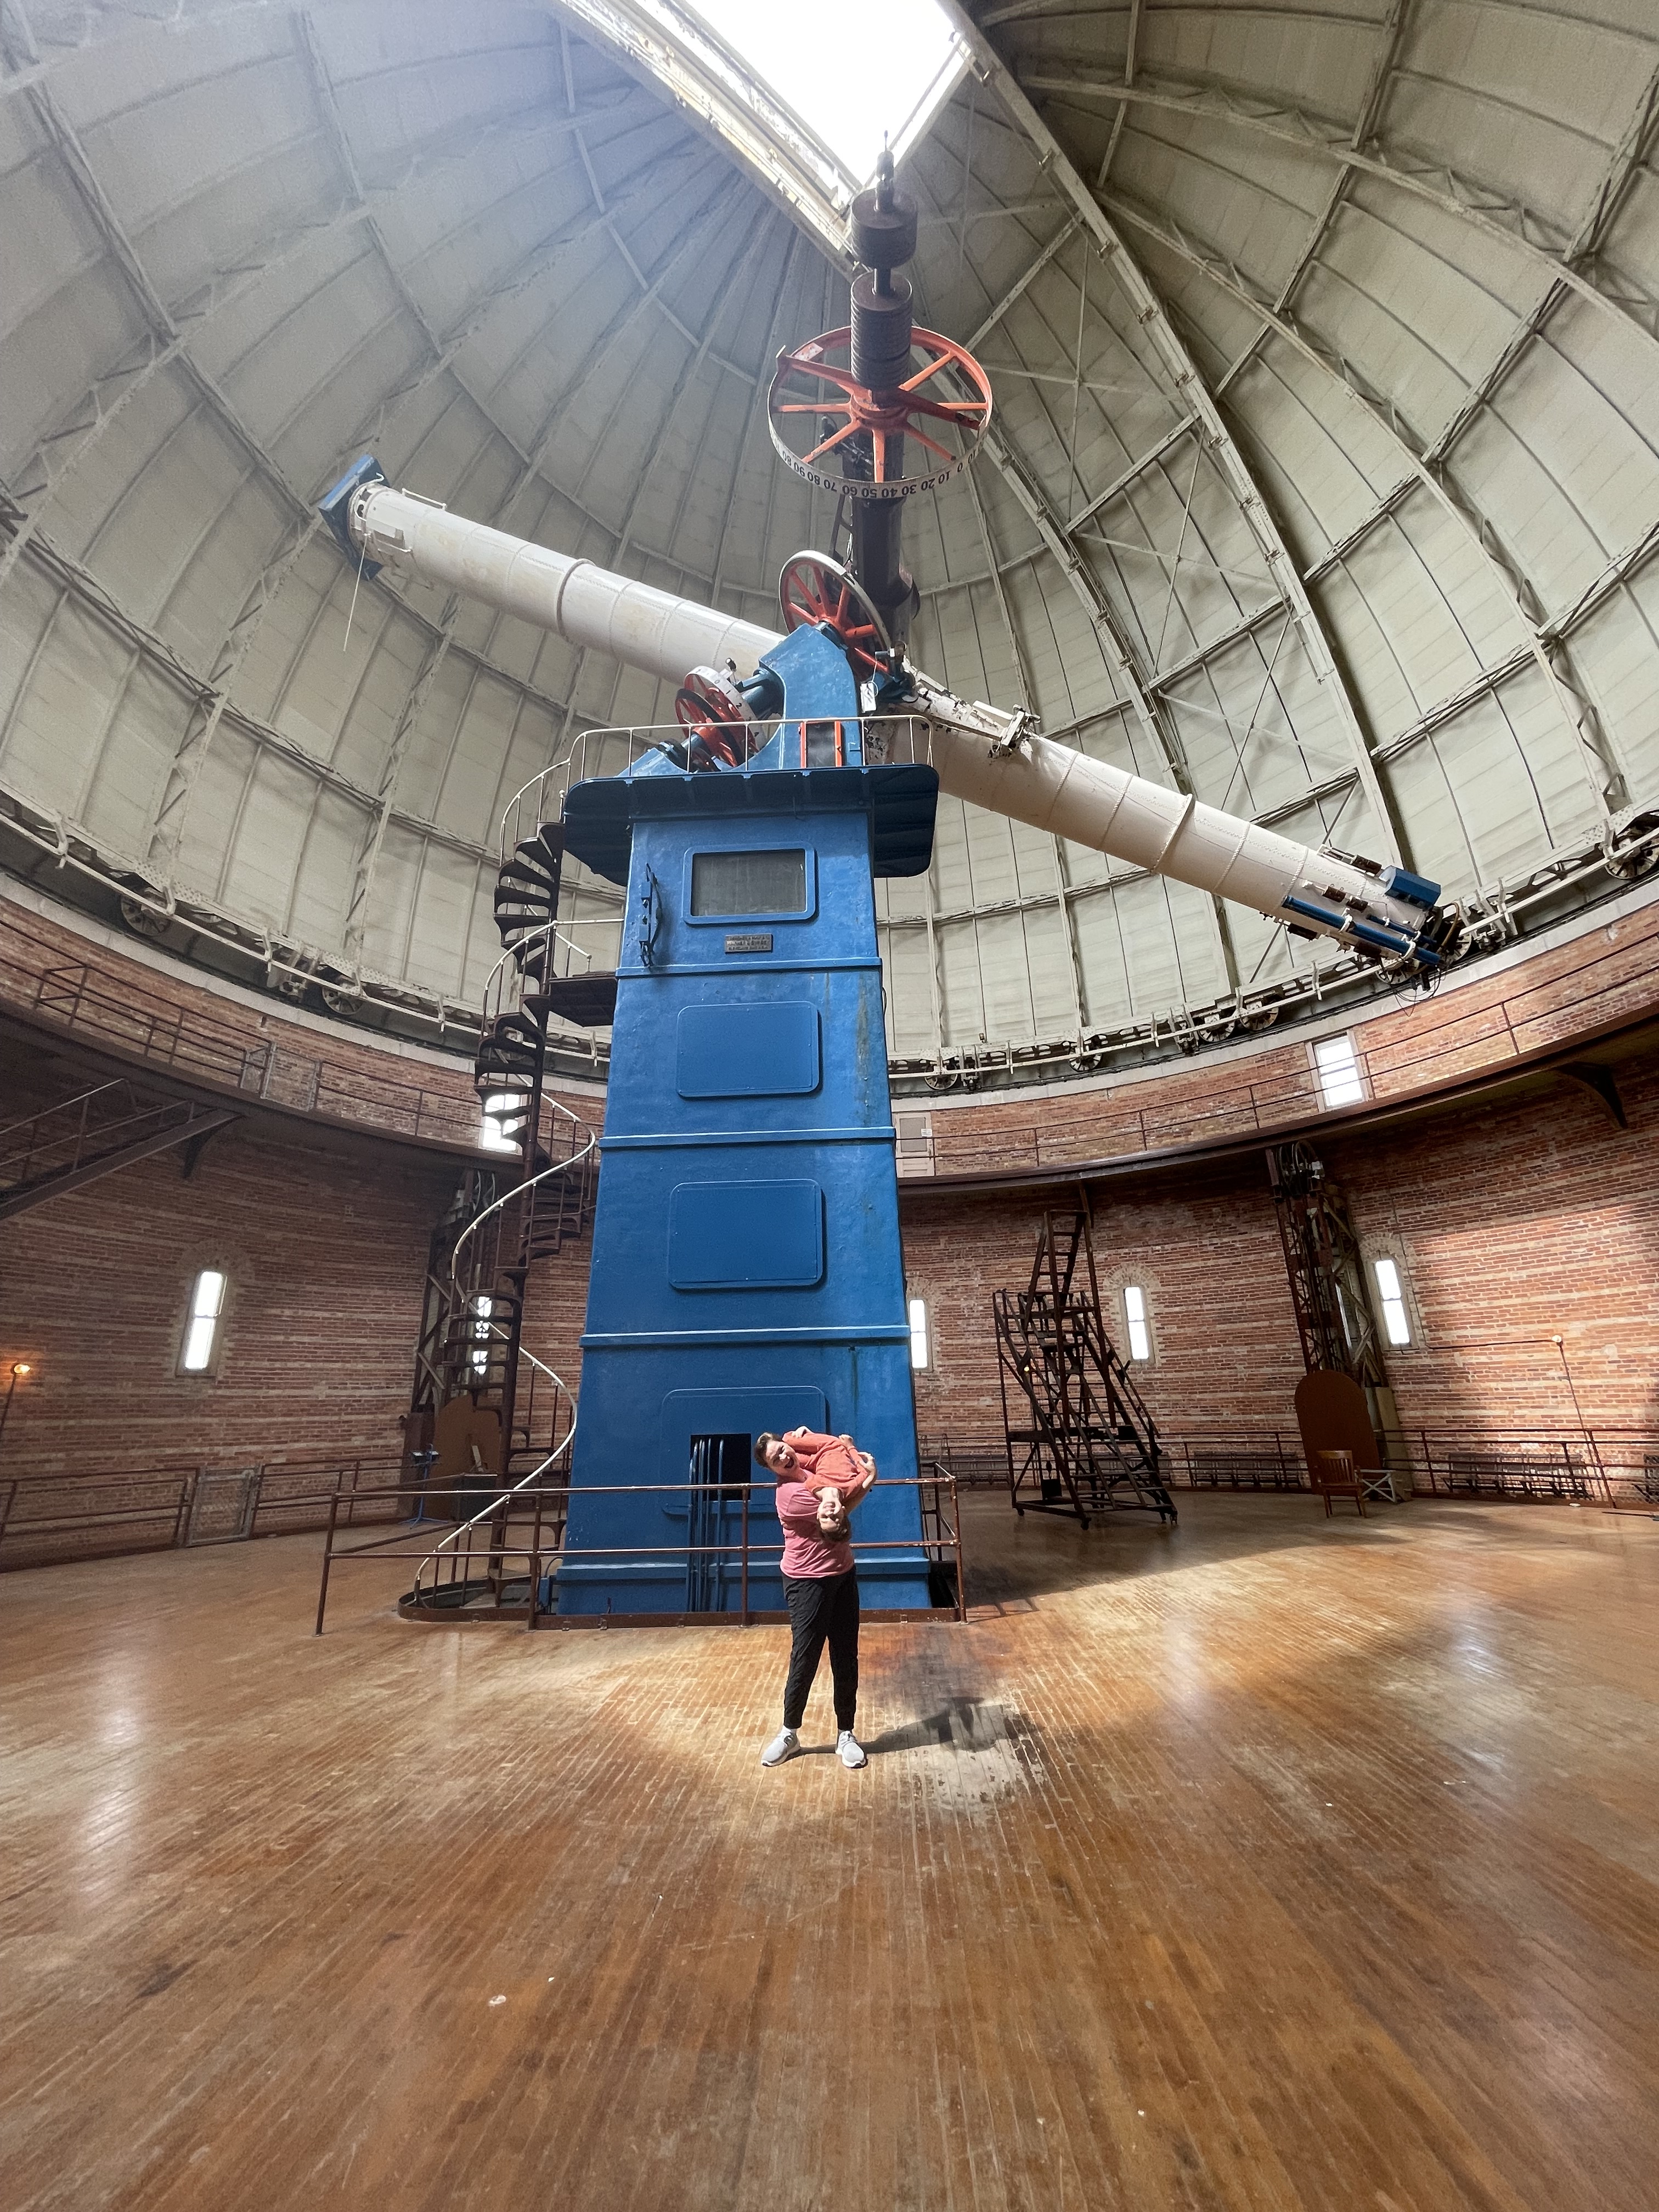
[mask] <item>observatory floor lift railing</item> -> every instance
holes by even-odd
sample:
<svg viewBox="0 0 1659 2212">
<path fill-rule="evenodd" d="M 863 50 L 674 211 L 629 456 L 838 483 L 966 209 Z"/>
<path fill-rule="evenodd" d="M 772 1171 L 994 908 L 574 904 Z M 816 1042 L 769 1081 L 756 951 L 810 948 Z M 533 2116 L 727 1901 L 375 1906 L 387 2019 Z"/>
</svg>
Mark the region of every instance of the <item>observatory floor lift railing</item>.
<svg viewBox="0 0 1659 2212">
<path fill-rule="evenodd" d="M 559 1483 L 524 1484 L 478 1511 L 438 1548 L 431 1545 L 430 1526 L 407 1521 L 387 1534 L 346 1545 L 332 1516 L 325 1539 L 314 1633 L 323 1632 L 332 1571 L 337 1565 L 416 1560 L 416 1583 L 398 1603 L 405 1619 L 431 1621 L 523 1620 L 527 1627 L 668 1626 L 727 1626 L 787 1622 L 788 1614 L 750 1606 L 751 1573 L 775 1570 L 783 1547 L 775 1540 L 757 1540 L 750 1510 L 755 1494 L 770 1487 L 763 1482 L 742 1485 L 740 1526 L 721 1543 L 582 1547 L 582 1562 L 684 1559 L 690 1580 L 714 1570 L 738 1603 L 732 1608 L 641 1613 L 556 1614 L 548 1605 L 561 1560 L 569 1486 Z M 894 1609 L 870 1616 L 879 1622 L 967 1620 L 965 1567 L 956 1483 L 947 1472 L 935 1468 L 910 1481 L 879 1480 L 875 1487 L 915 1489 L 922 1503 L 923 1548 L 942 1601 L 928 1610 Z M 359 1495 L 361 1504 L 476 1503 L 476 1492 L 399 1485 Z M 587 1494 L 686 1498 L 689 1513 L 706 1486 L 687 1483 L 583 1486 Z M 915 1541 L 870 1541 L 854 1536 L 854 1560 L 915 1552 Z"/>
</svg>

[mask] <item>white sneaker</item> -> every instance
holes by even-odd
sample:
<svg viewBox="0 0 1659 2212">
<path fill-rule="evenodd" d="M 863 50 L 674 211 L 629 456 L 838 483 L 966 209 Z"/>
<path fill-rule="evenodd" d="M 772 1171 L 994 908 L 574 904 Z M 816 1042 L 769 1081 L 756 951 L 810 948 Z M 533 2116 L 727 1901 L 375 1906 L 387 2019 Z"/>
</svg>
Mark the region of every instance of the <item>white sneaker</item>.
<svg viewBox="0 0 1659 2212">
<path fill-rule="evenodd" d="M 767 1767 L 775 1766 L 795 1756 L 800 1749 L 798 1732 L 785 1727 L 761 1753 L 761 1763 Z"/>
<path fill-rule="evenodd" d="M 846 1768 L 856 1770 L 867 1764 L 866 1754 L 851 1730 L 843 1730 L 839 1734 L 836 1753 Z"/>
</svg>

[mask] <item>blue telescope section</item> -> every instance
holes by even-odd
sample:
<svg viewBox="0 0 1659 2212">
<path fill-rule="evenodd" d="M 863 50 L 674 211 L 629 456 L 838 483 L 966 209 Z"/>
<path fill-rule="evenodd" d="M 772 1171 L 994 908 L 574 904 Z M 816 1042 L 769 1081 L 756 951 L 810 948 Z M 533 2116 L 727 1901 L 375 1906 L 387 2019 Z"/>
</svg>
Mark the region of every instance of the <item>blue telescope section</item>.
<svg viewBox="0 0 1659 2212">
<path fill-rule="evenodd" d="M 734 1611 L 739 1603 L 742 1503 L 756 1434 L 799 1425 L 854 1435 L 886 1476 L 915 1481 L 918 1467 L 872 878 L 922 872 L 929 863 L 938 782 L 930 767 L 864 765 L 857 691 L 844 653 L 826 634 L 804 628 L 783 641 L 761 665 L 781 685 L 783 720 L 777 735 L 745 768 L 690 773 L 656 752 L 624 775 L 574 786 L 564 812 L 566 850 L 627 889 L 569 1508 L 556 1591 L 561 1613 Z M 860 1558 L 862 1601 L 872 1608 L 925 1607 L 930 1601 L 918 1490 L 878 1488 L 856 1511 L 854 1540 L 890 1547 Z M 781 1607 L 780 1529 L 764 1476 L 750 1495 L 750 1607 Z M 663 1486 L 619 1496 L 605 1486 Z"/>
</svg>

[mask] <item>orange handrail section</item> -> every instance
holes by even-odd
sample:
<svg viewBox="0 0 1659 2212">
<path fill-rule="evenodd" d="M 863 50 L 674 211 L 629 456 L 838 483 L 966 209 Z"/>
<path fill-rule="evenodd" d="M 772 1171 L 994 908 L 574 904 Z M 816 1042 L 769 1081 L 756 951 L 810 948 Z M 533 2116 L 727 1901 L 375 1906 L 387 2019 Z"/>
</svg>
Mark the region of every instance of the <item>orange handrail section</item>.
<svg viewBox="0 0 1659 2212">
<path fill-rule="evenodd" d="M 582 1547 L 582 1562 L 711 1558 L 736 1575 L 738 1603 L 732 1610 L 576 1615 L 548 1614 L 541 1599 L 544 1582 L 556 1576 L 570 1488 L 566 1483 L 524 1486 L 503 1495 L 497 1510 L 482 1510 L 477 1486 L 443 1487 L 398 1485 L 361 1494 L 361 1503 L 409 1499 L 420 1509 L 471 1514 L 457 1541 L 434 1549 L 431 1521 L 406 1518 L 392 1534 L 342 1544 L 336 1515 L 331 1512 L 324 1545 L 314 1633 L 323 1633 L 332 1571 L 337 1565 L 405 1559 L 416 1563 L 416 1583 L 399 1604 L 406 1617 L 421 1620 L 523 1618 L 529 1627 L 586 1628 L 640 1626 L 742 1626 L 786 1620 L 788 1615 L 750 1605 L 751 1571 L 775 1566 L 782 1542 L 755 1542 L 750 1506 L 759 1483 L 742 1485 L 739 1528 L 720 1542 Z M 915 1478 L 884 1479 L 886 1486 L 915 1488 L 922 1499 L 923 1547 L 931 1570 L 942 1570 L 950 1600 L 929 1611 L 884 1611 L 871 1617 L 877 1621 L 968 1620 L 965 1568 L 956 1482 L 948 1471 L 936 1468 Z M 706 1486 L 690 1482 L 583 1486 L 584 1494 L 706 1497 Z M 890 1552 L 915 1553 L 915 1540 L 866 1541 L 854 1535 L 854 1560 Z"/>
</svg>

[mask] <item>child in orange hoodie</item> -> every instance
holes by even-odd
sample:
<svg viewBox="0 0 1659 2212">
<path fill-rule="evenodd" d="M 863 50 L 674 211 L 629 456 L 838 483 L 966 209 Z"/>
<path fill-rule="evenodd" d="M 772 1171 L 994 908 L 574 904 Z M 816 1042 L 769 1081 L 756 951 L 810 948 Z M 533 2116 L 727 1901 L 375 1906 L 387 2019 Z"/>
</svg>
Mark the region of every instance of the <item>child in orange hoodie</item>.
<svg viewBox="0 0 1659 2212">
<path fill-rule="evenodd" d="M 819 1523 L 830 1534 L 843 1531 L 848 1511 L 866 1493 L 877 1477 L 874 1460 L 860 1451 L 849 1436 L 828 1436 L 802 1426 L 776 1440 L 781 1449 L 767 1461 L 783 1479 L 799 1482 L 819 1499 Z"/>
</svg>

